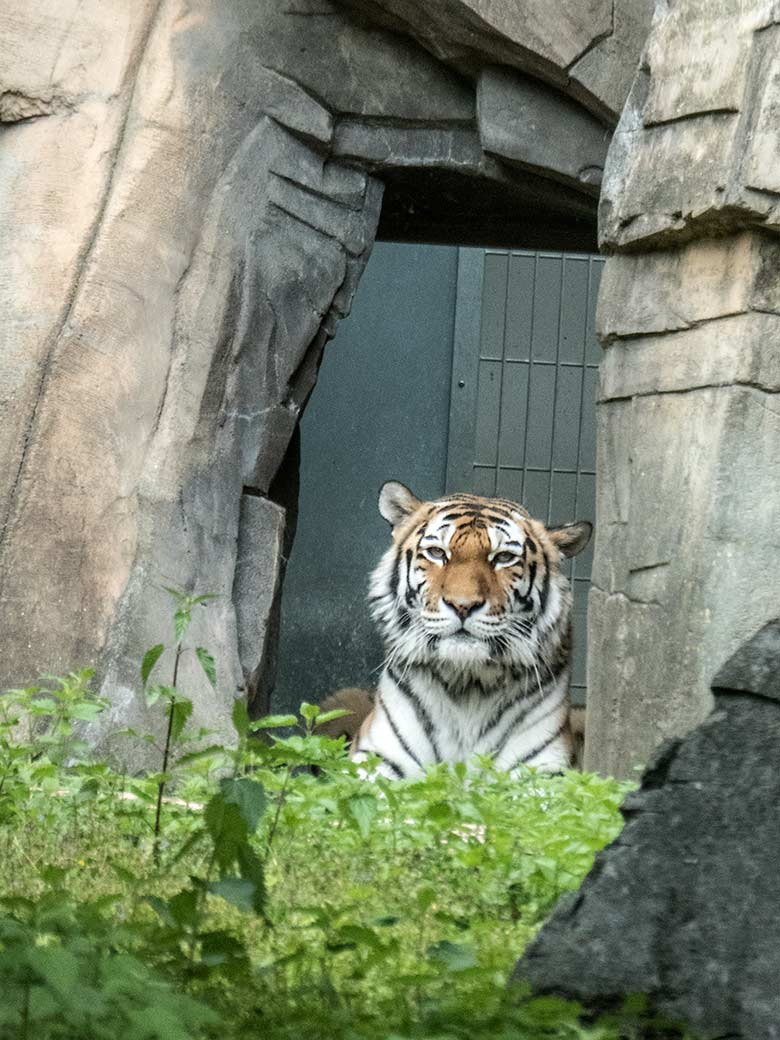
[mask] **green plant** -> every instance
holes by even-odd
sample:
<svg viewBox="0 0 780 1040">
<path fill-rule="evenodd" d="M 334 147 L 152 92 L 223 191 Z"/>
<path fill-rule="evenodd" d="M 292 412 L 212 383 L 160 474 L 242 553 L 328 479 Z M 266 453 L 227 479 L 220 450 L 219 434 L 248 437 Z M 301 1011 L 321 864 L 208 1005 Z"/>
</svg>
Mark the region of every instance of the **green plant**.
<svg viewBox="0 0 780 1040">
<path fill-rule="evenodd" d="M 115 899 L 109 896 L 97 901 L 74 901 L 57 882 L 65 879 L 65 873 L 49 870 L 49 888 L 37 899 L 5 899 L 5 913 L 0 914 L 0 976 L 3 982 L 3 997 L 0 1003 L 0 1035 L 21 1040 L 41 1040 L 45 1037 L 60 1040 L 113 1040 L 118 1035 L 129 1040 L 192 1040 L 220 1022 L 219 1014 L 178 989 L 148 966 L 145 958 L 128 951 L 134 946 L 132 929 L 119 927 L 110 912 Z"/>
<path fill-rule="evenodd" d="M 0 822 L 21 812 L 40 794 L 49 795 L 61 785 L 84 779 L 77 769 L 88 761 L 89 749 L 79 733 L 79 724 L 93 721 L 105 708 L 106 702 L 92 691 L 89 685 L 94 673 L 90 668 L 61 677 L 44 676 L 39 684 L 25 688 L 8 690 L 0 698 Z"/>
<path fill-rule="evenodd" d="M 160 842 L 162 807 L 166 786 L 172 777 L 169 771 L 172 755 L 193 709 L 192 701 L 181 694 L 178 687 L 178 677 L 180 661 L 185 650 L 183 640 L 192 620 L 192 611 L 195 606 L 206 603 L 216 597 L 210 594 L 190 595 L 165 586 L 166 591 L 173 597 L 175 605 L 173 617 L 175 637 L 172 681 L 170 685 L 158 684 L 149 687 L 148 683 L 152 672 L 166 648 L 162 643 L 153 646 L 144 655 L 141 666 L 141 680 L 149 708 L 160 700 L 166 705 L 167 719 L 160 773 L 157 778 L 157 793 L 153 834 L 153 856 L 156 866 L 160 865 Z M 216 687 L 216 669 L 214 659 L 204 647 L 194 647 L 194 652 L 212 687 Z"/>
<path fill-rule="evenodd" d="M 142 1037 L 307 1040 L 614 1040 L 643 1036 L 651 1017 L 637 1005 L 592 1022 L 572 1003 L 532 997 L 506 984 L 514 961 L 563 893 L 578 887 L 596 852 L 620 830 L 619 803 L 628 785 L 589 774 L 507 776 L 484 761 L 477 770 L 440 765 L 417 782 L 365 781 L 343 744 L 316 732 L 323 717 L 316 705 L 302 703 L 299 716 L 283 715 L 251 721 L 242 702 L 235 704 L 236 746 L 190 744 L 186 727 L 192 707 L 180 688 L 179 666 L 192 608 L 207 599 L 170 592 L 176 597 L 172 684 L 150 687 L 149 680 L 163 653 L 162 643 L 145 654 L 140 676 L 150 702 L 164 704 L 166 734 L 159 773 L 127 782 L 105 763 L 90 761 L 76 725 L 102 708 L 82 672 L 0 701 L 0 767 L 13 794 L 0 817 L 0 975 L 4 981 L 0 1037 L 87 1038 L 115 1035 Z M 213 660 L 203 648 L 194 649 L 210 682 L 217 682 Z"/>
</svg>

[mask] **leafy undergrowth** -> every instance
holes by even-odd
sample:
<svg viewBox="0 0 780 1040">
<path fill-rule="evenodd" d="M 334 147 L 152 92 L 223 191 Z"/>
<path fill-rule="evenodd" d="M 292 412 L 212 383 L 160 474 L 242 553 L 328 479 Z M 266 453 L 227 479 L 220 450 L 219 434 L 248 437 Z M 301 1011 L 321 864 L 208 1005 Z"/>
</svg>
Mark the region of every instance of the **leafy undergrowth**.
<svg viewBox="0 0 780 1040">
<path fill-rule="evenodd" d="M 303 704 L 301 719 L 277 717 L 250 723 L 240 703 L 233 714 L 240 742 L 233 749 L 193 747 L 186 726 L 189 711 L 176 683 L 147 691 L 168 716 L 163 772 L 143 779 L 126 777 L 90 759 L 76 732 L 102 710 L 85 672 L 0 698 L 0 1037 L 147 1040 L 205 1037 L 328 1040 L 583 1038 L 601 1040 L 633 1035 L 630 1013 L 584 1025 L 577 1006 L 553 999 L 534 1000 L 506 983 L 514 962 L 563 892 L 576 888 L 599 849 L 618 833 L 624 784 L 588 774 L 506 776 L 492 770 L 438 767 L 420 782 L 365 781 L 347 758 L 341 742 L 315 734 L 318 708 Z M 157 647 L 146 656 L 141 677 L 146 686 L 161 652 Z M 198 650 L 206 674 L 215 679 L 212 658 Z M 301 728 L 293 736 L 271 736 L 294 722 Z M 187 625 L 177 624 L 177 659 Z M 177 616 L 188 609 L 194 603 L 179 598 Z"/>
</svg>

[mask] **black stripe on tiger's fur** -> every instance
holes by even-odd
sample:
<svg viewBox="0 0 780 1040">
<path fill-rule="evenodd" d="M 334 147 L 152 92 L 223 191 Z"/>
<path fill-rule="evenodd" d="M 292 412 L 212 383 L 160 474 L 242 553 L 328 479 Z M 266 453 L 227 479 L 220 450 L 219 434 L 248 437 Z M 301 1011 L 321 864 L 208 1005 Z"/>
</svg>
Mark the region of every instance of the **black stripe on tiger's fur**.
<svg viewBox="0 0 780 1040">
<path fill-rule="evenodd" d="M 379 768 L 387 775 L 421 776 L 427 763 L 464 760 L 475 754 L 492 754 L 498 767 L 510 769 L 525 761 L 553 771 L 567 766 L 573 758 L 568 723 L 568 691 L 571 655 L 571 597 L 568 580 L 560 571 L 560 559 L 583 550 L 592 528 L 587 522 L 549 529 L 515 502 L 466 494 L 451 495 L 433 502 L 421 502 L 403 485 L 391 482 L 381 489 L 379 510 L 393 527 L 392 543 L 372 575 L 369 603 L 385 644 L 386 662 L 379 685 L 378 705 L 364 720 L 354 754 L 377 753 L 386 760 Z"/>
</svg>

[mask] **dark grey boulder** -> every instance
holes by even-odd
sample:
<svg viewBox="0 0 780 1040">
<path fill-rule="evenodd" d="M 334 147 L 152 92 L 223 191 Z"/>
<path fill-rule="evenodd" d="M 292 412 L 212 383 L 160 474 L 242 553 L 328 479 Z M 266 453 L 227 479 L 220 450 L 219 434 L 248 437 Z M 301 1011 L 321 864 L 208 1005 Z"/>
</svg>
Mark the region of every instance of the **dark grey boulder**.
<svg viewBox="0 0 780 1040">
<path fill-rule="evenodd" d="M 778 896 L 778 865 L 780 861 L 780 620 L 771 621 L 722 666 L 712 684 L 716 705 L 708 718 L 684 739 L 664 744 L 643 776 L 640 789 L 626 799 L 622 810 L 627 824 L 618 838 L 599 855 L 581 890 L 562 903 L 516 967 L 516 977 L 529 981 L 536 992 L 565 994 L 596 1010 L 611 1004 L 625 994 L 646 993 L 652 1006 L 670 1019 L 685 1021 L 697 1036 L 776 1040 L 780 1035 L 780 900 Z"/>
</svg>

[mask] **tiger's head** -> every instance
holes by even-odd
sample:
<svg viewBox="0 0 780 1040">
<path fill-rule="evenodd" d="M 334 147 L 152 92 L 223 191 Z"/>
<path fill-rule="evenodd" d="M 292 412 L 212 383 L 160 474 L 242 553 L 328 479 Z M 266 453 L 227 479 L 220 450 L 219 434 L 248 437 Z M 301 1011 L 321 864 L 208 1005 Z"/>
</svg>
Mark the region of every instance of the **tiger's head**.
<svg viewBox="0 0 780 1040">
<path fill-rule="evenodd" d="M 458 494 L 423 503 L 403 484 L 391 480 L 380 489 L 379 511 L 392 527 L 393 542 L 372 575 L 369 600 L 392 664 L 437 665 L 450 674 L 479 676 L 512 668 L 532 668 L 539 661 L 541 645 L 555 635 L 567 644 L 571 606 L 569 582 L 560 570 L 561 558 L 575 555 L 587 546 L 592 530 L 591 523 L 581 522 L 550 528 L 531 518 L 525 508 L 507 499 Z"/>
</svg>

